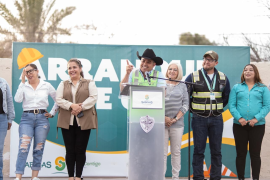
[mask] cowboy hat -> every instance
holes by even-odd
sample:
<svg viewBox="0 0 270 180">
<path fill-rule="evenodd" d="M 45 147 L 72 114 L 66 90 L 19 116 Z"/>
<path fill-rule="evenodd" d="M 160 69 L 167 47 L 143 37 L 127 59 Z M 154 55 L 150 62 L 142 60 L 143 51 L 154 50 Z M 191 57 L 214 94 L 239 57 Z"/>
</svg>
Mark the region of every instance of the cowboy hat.
<svg viewBox="0 0 270 180">
<path fill-rule="evenodd" d="M 157 57 L 152 49 L 149 49 L 147 48 L 142 55 L 143 56 L 140 56 L 138 50 L 137 52 L 137 56 L 139 59 L 144 58 L 153 60 L 156 64 L 157 65 L 162 65 L 163 63 L 163 59 L 159 57 Z"/>
</svg>

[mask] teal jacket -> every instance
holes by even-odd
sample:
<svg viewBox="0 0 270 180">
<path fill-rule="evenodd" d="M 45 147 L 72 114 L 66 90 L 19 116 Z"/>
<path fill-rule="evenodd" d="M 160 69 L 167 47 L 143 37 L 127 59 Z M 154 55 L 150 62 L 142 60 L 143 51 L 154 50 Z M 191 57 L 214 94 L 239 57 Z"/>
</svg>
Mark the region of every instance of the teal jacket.
<svg viewBox="0 0 270 180">
<path fill-rule="evenodd" d="M 234 118 L 234 123 L 239 124 L 241 124 L 237 121 L 241 118 L 243 118 L 246 120 L 250 120 L 255 118 L 259 121 L 254 125 L 261 125 L 265 124 L 265 117 L 268 113 L 270 110 L 270 92 L 268 88 L 264 85 L 260 83 L 256 83 L 250 91 L 249 90 L 247 85 L 244 81 L 243 83 L 234 85 L 234 86 L 230 93 L 229 100 L 229 109 L 231 113 Z"/>
</svg>

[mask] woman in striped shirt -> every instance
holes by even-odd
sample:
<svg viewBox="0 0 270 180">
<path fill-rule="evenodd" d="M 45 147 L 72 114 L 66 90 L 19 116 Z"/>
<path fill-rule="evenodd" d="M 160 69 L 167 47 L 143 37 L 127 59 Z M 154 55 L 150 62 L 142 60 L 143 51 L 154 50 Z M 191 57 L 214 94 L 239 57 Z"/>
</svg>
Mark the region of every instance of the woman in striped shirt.
<svg viewBox="0 0 270 180">
<path fill-rule="evenodd" d="M 170 137 L 171 160 L 172 170 L 172 179 L 175 180 L 179 179 L 179 174 L 181 167 L 181 155 L 180 157 L 181 149 L 181 145 L 182 137 L 184 129 L 184 114 L 188 111 L 189 105 L 189 100 L 186 85 L 182 83 L 171 81 L 166 81 L 167 87 L 165 101 L 165 126 L 164 161 L 164 176 L 166 172 L 167 159 L 168 149 L 168 141 Z M 183 76 L 182 68 L 180 64 L 176 63 L 171 63 L 168 67 L 166 74 L 166 78 L 170 78 L 172 80 L 181 80 Z"/>
</svg>

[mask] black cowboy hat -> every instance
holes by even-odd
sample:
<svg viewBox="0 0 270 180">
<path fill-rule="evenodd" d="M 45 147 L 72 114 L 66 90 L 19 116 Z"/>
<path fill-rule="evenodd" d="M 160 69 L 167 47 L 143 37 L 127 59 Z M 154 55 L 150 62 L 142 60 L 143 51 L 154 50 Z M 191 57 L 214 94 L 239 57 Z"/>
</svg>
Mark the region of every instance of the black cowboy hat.
<svg viewBox="0 0 270 180">
<path fill-rule="evenodd" d="M 163 59 L 159 57 L 157 57 L 152 49 L 146 49 L 141 57 L 140 55 L 139 57 L 139 53 L 137 50 L 137 56 L 139 59 L 144 58 L 153 60 L 156 64 L 157 65 L 162 65 L 163 63 Z"/>
</svg>

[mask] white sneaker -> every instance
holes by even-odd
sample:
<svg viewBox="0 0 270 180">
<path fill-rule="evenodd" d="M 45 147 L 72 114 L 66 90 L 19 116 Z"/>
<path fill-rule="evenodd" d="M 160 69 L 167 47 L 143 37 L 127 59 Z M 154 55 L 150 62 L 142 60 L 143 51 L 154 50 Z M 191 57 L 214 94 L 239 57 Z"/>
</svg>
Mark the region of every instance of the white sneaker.
<svg viewBox="0 0 270 180">
<path fill-rule="evenodd" d="M 41 180 L 39 178 L 35 177 L 32 179 L 29 180 Z"/>
<path fill-rule="evenodd" d="M 14 180 L 21 180 L 19 178 L 15 178 Z"/>
</svg>

